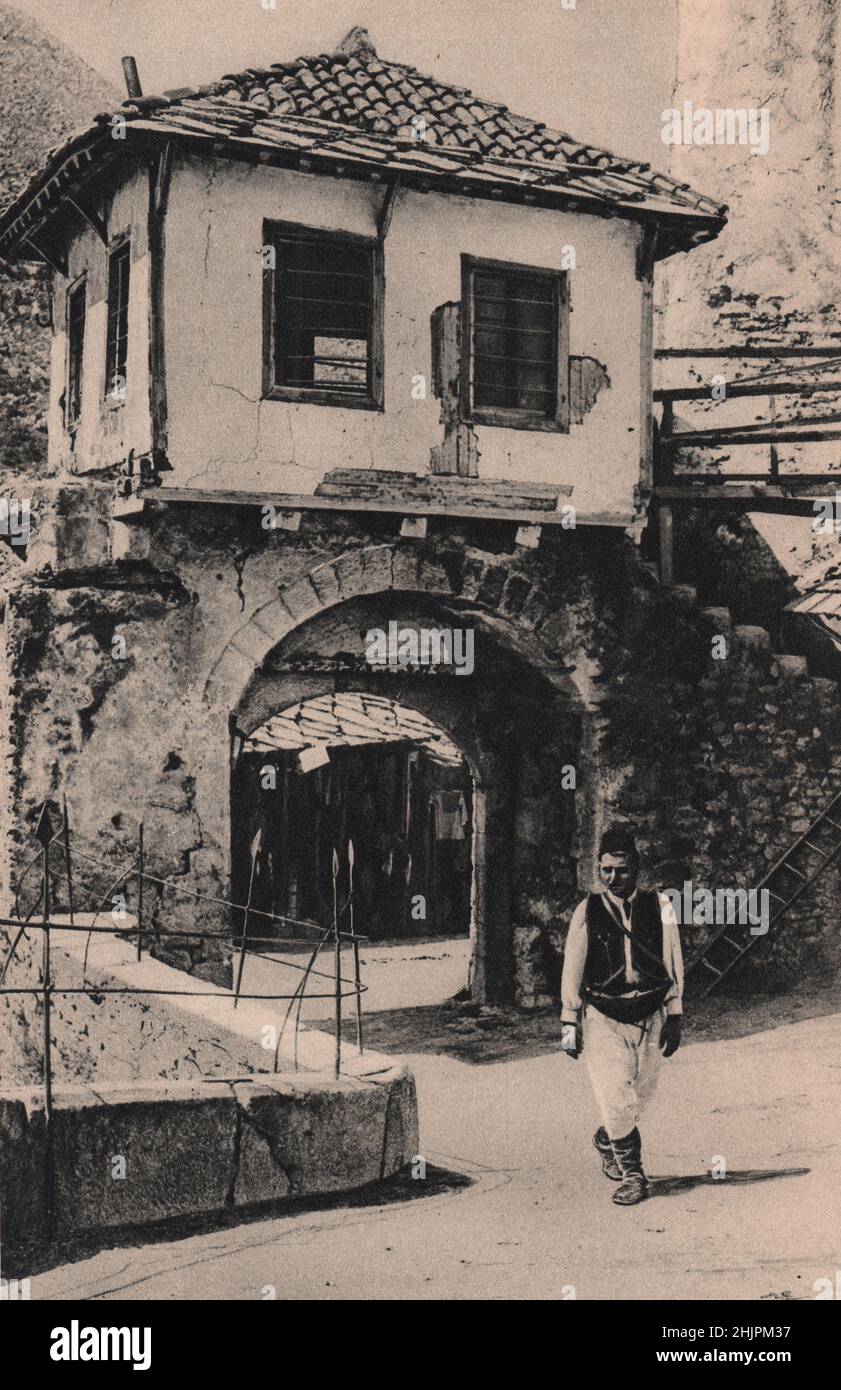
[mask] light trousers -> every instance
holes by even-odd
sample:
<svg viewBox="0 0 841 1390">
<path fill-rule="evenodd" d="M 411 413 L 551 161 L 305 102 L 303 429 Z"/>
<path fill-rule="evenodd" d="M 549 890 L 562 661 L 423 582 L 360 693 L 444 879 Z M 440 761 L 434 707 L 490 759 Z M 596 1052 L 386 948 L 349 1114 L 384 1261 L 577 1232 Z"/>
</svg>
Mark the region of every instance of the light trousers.
<svg viewBox="0 0 841 1390">
<path fill-rule="evenodd" d="M 655 1092 L 662 1056 L 659 1045 L 660 1033 L 666 1011 L 662 1008 L 639 1024 L 621 1023 L 609 1018 L 590 1005 L 585 1008 L 583 1020 L 583 1055 L 604 1127 L 610 1140 L 626 1137 L 638 1124 L 642 1113 Z"/>
</svg>

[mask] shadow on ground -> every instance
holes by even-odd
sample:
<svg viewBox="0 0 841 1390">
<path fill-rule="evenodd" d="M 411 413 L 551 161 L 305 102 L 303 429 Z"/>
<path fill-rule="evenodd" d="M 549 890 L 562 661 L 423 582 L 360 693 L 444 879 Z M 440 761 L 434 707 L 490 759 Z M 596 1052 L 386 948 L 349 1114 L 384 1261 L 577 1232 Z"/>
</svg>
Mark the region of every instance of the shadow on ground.
<svg viewBox="0 0 841 1390">
<path fill-rule="evenodd" d="M 709 1173 L 681 1176 L 667 1176 L 648 1179 L 648 1197 L 656 1197 L 677 1195 L 704 1186 L 713 1186 L 721 1190 L 730 1185 L 745 1184 L 787 1177 L 807 1175 L 811 1170 L 803 1167 L 774 1170 L 728 1170 L 726 1176 L 716 1177 Z"/>
<path fill-rule="evenodd" d="M 454 1193 L 474 1185 L 474 1178 L 427 1163 L 423 1181 L 413 1179 L 410 1167 L 384 1181 L 370 1184 L 350 1192 L 297 1199 L 289 1199 L 192 1218 L 181 1217 L 151 1225 L 124 1227 L 55 1245 L 12 1258 L 4 1253 L 4 1273 L 17 1278 L 34 1276 L 58 1266 L 83 1260 L 103 1251 L 127 1247 L 140 1248 L 270 1220 L 344 1209 L 387 1206 Z"/>
<path fill-rule="evenodd" d="M 377 1012 L 364 1017 L 364 1040 L 366 1047 L 389 1054 L 439 1054 L 476 1065 L 530 1058 L 559 1050 L 561 1031 L 558 1006 L 529 1011 L 507 1008 L 482 1008 L 458 997 L 437 1004 Z M 799 980 L 784 992 L 751 995 L 716 993 L 703 1000 L 688 999 L 685 1005 L 684 1046 L 703 1041 L 734 1039 L 809 1019 L 841 1012 L 841 981 L 836 974 L 830 978 Z M 346 1020 L 342 1035 L 350 1044 L 356 1041 L 355 1020 Z M 332 1020 L 326 1017 L 309 1025 L 332 1033 Z"/>
</svg>

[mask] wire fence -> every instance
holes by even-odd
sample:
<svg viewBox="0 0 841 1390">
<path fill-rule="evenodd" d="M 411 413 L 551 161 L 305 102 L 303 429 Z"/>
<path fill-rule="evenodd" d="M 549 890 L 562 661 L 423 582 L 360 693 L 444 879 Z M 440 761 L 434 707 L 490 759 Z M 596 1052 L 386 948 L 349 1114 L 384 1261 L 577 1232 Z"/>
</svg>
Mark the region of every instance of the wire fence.
<svg viewBox="0 0 841 1390">
<path fill-rule="evenodd" d="M 36 996 L 43 1002 L 43 1084 L 47 1125 L 53 1111 L 52 1004 L 54 996 L 107 995 L 226 998 L 223 988 L 111 986 L 88 982 L 89 952 L 93 938 L 101 934 L 136 941 L 137 961 L 141 961 L 145 943 L 224 941 L 237 957 L 230 1003 L 235 1011 L 241 1000 L 264 1000 L 287 1005 L 274 1048 L 271 1070 L 277 1073 L 285 1031 L 293 1019 L 293 1065 L 298 1070 L 298 1042 L 304 1000 L 332 999 L 335 1035 L 334 1074 L 341 1072 L 343 1001 L 348 998 L 355 1000 L 357 1048 L 363 1052 L 362 993 L 360 945 L 368 939 L 354 930 L 353 843 L 348 841 L 346 852 L 349 889 L 344 903 L 338 904 L 339 853 L 333 850 L 332 873 L 333 892 L 332 915 L 328 925 L 255 908 L 253 900 L 261 851 L 261 833 L 252 841 L 248 894 L 245 904 L 194 889 L 147 871 L 144 825 L 139 826 L 137 850 L 122 868 L 81 846 L 81 837 L 70 830 L 66 801 L 61 811 L 54 803 L 44 803 L 33 832 L 41 847 L 25 865 L 17 882 L 14 917 L 0 918 L 0 927 L 9 931 L 10 943 L 0 974 L 0 995 Z M 246 954 L 276 962 L 276 956 L 254 948 L 293 944 L 306 950 L 304 963 L 283 958 L 283 966 L 301 973 L 293 992 L 243 993 L 242 982 Z M 164 929 L 158 921 L 165 893 L 192 899 L 198 906 L 212 906 L 241 919 L 239 928 Z M 86 934 L 81 985 L 69 986 L 54 981 L 52 953 L 55 931 Z M 30 945 L 29 933 L 41 934 L 40 978 L 37 984 L 7 985 L 7 976 L 23 941 Z M 118 930 L 117 920 L 126 920 L 126 894 L 131 890 L 137 905 L 134 922 Z M 254 921 L 268 922 L 285 934 L 255 935 Z M 322 950 L 332 952 L 332 970 L 319 969 L 317 963 Z M 158 895 L 153 920 L 147 925 L 149 888 Z M 61 882 L 66 911 L 56 916 L 56 885 Z M 351 953 L 352 976 L 342 975 L 344 949 Z M 312 983 L 326 981 L 324 989 L 311 989 Z M 26 907 L 26 891 L 34 885 L 30 903 Z M 92 918 L 83 924 L 77 920 L 81 914 Z M 113 916 L 109 926 L 103 918 Z"/>
</svg>

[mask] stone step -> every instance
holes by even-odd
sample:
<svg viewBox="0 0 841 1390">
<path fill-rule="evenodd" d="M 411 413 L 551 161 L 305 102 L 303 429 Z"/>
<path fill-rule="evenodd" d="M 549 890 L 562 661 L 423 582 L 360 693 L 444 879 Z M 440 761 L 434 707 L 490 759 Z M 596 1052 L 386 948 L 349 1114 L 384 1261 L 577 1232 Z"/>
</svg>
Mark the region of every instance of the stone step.
<svg viewBox="0 0 841 1390">
<path fill-rule="evenodd" d="M 733 631 L 735 639 L 745 646 L 757 650 L 770 649 L 771 643 L 770 635 L 767 629 L 753 625 L 736 625 Z"/>
<path fill-rule="evenodd" d="M 774 653 L 773 658 L 772 674 L 782 678 L 797 679 L 809 677 L 808 660 L 805 656 L 790 654 L 780 654 Z"/>
<path fill-rule="evenodd" d="M 703 615 L 718 631 L 729 631 L 733 625 L 732 615 L 728 607 L 707 607 L 701 610 Z"/>
</svg>

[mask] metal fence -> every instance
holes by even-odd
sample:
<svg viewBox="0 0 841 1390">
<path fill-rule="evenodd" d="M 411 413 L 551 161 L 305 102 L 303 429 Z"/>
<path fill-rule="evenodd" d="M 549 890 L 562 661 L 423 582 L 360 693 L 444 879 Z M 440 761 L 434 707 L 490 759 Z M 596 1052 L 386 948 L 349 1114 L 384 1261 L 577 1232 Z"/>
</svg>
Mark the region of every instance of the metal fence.
<svg viewBox="0 0 841 1390">
<path fill-rule="evenodd" d="M 62 811 L 52 802 L 41 807 L 34 833 L 41 847 L 25 866 L 18 881 L 14 917 L 0 918 L 0 927 L 10 930 L 10 946 L 0 972 L 0 995 L 38 996 L 43 1002 L 43 1082 L 47 1123 L 53 1109 L 52 1000 L 56 995 L 113 995 L 226 997 L 221 989 L 114 987 L 87 983 L 88 953 L 92 937 L 99 933 L 136 941 L 137 961 L 141 960 L 145 943 L 159 944 L 171 938 L 180 941 L 228 940 L 237 956 L 230 1004 L 234 1011 L 241 1000 L 267 1000 L 287 1006 L 274 1051 L 271 1071 L 278 1072 L 281 1044 L 294 1014 L 294 1067 L 298 1068 L 298 1038 L 304 999 L 332 999 L 335 1031 L 335 1076 L 341 1072 L 343 1002 L 348 997 L 355 999 L 357 1047 L 363 1050 L 360 946 L 366 939 L 354 930 L 353 845 L 349 840 L 346 849 L 349 889 L 345 902 L 337 903 L 340 856 L 334 849 L 332 867 L 333 896 L 332 915 L 328 925 L 256 909 L 253 898 L 261 848 L 259 832 L 252 843 L 248 896 L 245 904 L 203 893 L 147 872 L 143 823 L 139 828 L 136 854 L 118 871 L 104 858 L 81 848 L 76 831 L 71 834 L 65 801 Z M 169 892 L 220 908 L 241 918 L 241 927 L 227 930 L 164 929 L 156 922 L 146 925 L 146 891 L 152 885 L 159 895 Z M 283 966 L 300 971 L 300 981 L 291 993 L 243 993 L 241 987 L 246 953 L 274 961 L 275 957 L 257 947 L 292 945 L 310 948 L 305 964 L 283 958 Z M 51 953 L 53 931 L 86 933 L 81 986 L 66 986 L 54 981 Z M 29 932 L 41 933 L 40 981 L 21 987 L 6 983 L 9 970 Z M 137 906 L 135 923 L 121 931 L 99 919 L 113 910 L 117 891 L 132 884 Z M 55 914 L 53 884 L 60 880 L 66 885 L 67 912 L 58 919 Z M 295 935 L 255 935 L 254 922 L 268 921 Z M 108 879 L 105 889 L 82 882 L 86 873 L 104 873 Z M 80 893 L 94 919 L 79 925 Z M 332 970 L 317 968 L 320 952 L 332 952 Z M 342 975 L 344 948 L 351 952 L 352 977 Z M 24 889 L 32 883 L 34 874 L 36 887 L 28 911 L 24 905 Z M 312 982 L 328 981 L 330 988 L 311 990 Z"/>
</svg>

